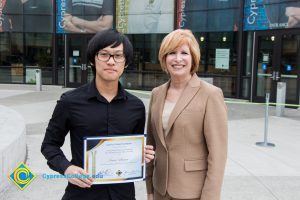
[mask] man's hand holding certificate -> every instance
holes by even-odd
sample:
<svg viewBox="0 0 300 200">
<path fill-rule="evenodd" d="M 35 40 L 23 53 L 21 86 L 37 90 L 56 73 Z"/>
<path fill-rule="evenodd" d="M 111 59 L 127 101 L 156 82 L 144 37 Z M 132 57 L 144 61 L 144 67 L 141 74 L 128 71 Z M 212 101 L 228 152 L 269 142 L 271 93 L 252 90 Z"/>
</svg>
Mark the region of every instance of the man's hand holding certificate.
<svg viewBox="0 0 300 200">
<path fill-rule="evenodd" d="M 109 137 L 92 137 L 84 139 L 84 169 L 94 180 L 93 184 L 121 183 L 128 182 L 132 182 L 142 180 L 145 178 L 145 158 L 147 162 L 148 162 L 154 158 L 154 153 L 153 148 L 148 146 L 145 148 L 145 135 L 130 135 L 132 136 Z M 143 151 L 147 151 L 146 153 Z"/>
</svg>

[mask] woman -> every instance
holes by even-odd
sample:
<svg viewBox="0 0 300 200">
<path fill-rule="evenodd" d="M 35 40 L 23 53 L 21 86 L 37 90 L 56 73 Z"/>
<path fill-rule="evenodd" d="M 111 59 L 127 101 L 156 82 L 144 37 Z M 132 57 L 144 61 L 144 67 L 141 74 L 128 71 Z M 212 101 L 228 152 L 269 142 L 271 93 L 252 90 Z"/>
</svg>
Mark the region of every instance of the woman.
<svg viewBox="0 0 300 200">
<path fill-rule="evenodd" d="M 155 159 L 147 167 L 147 186 L 148 200 L 184 199 L 219 200 L 227 155 L 227 110 L 224 101 L 222 91 L 218 88 L 203 81 L 196 75 L 200 59 L 200 51 L 199 46 L 191 31 L 179 29 L 170 33 L 163 39 L 159 53 L 159 58 L 162 69 L 170 76 L 170 80 L 166 83 L 158 87 L 153 89 L 149 107 L 148 124 L 148 136 L 147 143 L 153 145 L 155 149 Z"/>
</svg>

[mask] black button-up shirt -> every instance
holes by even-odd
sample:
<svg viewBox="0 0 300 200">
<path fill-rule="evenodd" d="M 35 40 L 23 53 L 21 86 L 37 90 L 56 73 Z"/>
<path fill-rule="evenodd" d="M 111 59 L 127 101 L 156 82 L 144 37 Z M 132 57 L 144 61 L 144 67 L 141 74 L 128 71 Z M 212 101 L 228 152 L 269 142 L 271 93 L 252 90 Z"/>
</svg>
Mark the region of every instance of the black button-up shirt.
<svg viewBox="0 0 300 200">
<path fill-rule="evenodd" d="M 122 88 L 121 84 L 118 85 L 118 94 L 110 103 L 100 94 L 96 88 L 95 81 L 94 81 L 74 90 L 66 92 L 62 95 L 55 108 L 52 117 L 49 122 L 41 149 L 48 162 L 50 168 L 62 174 L 72 164 L 83 168 L 83 138 L 89 136 L 98 136 L 140 134 L 144 134 L 145 114 L 145 108 L 143 102 L 136 97 L 130 94 Z M 63 199 L 82 199 L 91 200 L 89 199 L 116 200 L 135 199 L 134 183 L 118 184 L 94 185 L 90 188 L 81 188 L 69 183 Z M 68 161 L 60 148 L 64 143 L 65 137 L 70 131 L 71 144 L 72 160 Z"/>
</svg>

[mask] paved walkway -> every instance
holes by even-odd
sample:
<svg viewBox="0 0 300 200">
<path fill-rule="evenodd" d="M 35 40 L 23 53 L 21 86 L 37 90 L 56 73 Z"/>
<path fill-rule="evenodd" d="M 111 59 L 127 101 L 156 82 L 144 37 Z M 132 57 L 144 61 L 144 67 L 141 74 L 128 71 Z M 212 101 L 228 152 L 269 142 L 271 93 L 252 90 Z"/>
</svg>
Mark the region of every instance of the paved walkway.
<svg viewBox="0 0 300 200">
<path fill-rule="evenodd" d="M 264 107 L 260 105 L 236 104 L 227 104 L 229 113 L 229 155 L 226 170 L 223 190 L 222 193 L 222 200 L 300 200 L 300 194 L 300 109 L 285 109 L 285 117 L 275 117 L 275 111 L 274 107 L 270 107 L 269 127 L 269 141 L 277 145 L 273 148 L 259 147 L 254 144 L 263 140 L 264 124 Z M 35 92 L 33 87 L 22 87 L 15 85 L 0 85 L 0 104 L 11 108 L 22 114 L 26 122 L 27 134 L 26 138 L 28 151 L 26 163 L 35 174 L 39 175 L 24 191 L 20 191 L 16 186 L 12 184 L 3 191 L 0 191 L 0 199 L 10 200 L 23 199 L 38 200 L 42 199 L 49 200 L 53 200 L 60 199 L 65 190 L 66 180 L 45 180 L 41 177 L 43 173 L 55 173 L 46 165 L 46 161 L 40 152 L 40 147 L 48 121 L 51 115 L 57 99 L 60 97 L 61 93 L 69 89 L 62 89 L 58 87 L 39 92 Z M 136 200 L 146 200 L 145 187 L 143 181 L 136 184 Z M 148 95 L 136 93 L 143 101 L 148 108 L 149 102 Z M 69 147 L 69 138 L 67 138 L 63 148 L 67 155 L 70 156 Z"/>
</svg>

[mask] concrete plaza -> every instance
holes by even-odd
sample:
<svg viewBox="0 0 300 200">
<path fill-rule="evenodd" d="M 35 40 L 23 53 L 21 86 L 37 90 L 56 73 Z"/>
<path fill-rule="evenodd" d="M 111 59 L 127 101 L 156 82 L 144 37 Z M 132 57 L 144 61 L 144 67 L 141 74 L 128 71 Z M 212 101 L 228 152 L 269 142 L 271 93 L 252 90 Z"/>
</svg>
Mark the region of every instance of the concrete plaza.
<svg viewBox="0 0 300 200">
<path fill-rule="evenodd" d="M 245 104 L 237 104 L 233 102 L 240 101 L 232 99 L 233 103 L 227 103 L 229 116 L 229 149 L 223 189 L 222 192 L 222 200 L 300 200 L 300 194 L 300 109 L 285 109 L 285 115 L 282 117 L 275 117 L 275 107 L 270 107 L 269 120 L 269 142 L 275 143 L 275 147 L 260 147 L 254 144 L 263 140 L 264 128 L 264 105 L 249 104 L 244 100 Z M 63 179 L 45 180 L 41 177 L 43 173 L 54 174 L 55 172 L 49 169 L 44 158 L 40 152 L 40 147 L 44 136 L 45 130 L 57 100 L 63 92 L 69 89 L 54 86 L 44 87 L 44 91 L 36 92 L 34 87 L 18 85 L 0 85 L 0 104 L 13 109 L 22 115 L 25 120 L 26 128 L 26 134 L 27 154 L 26 163 L 29 167 L 38 177 L 23 191 L 20 190 L 12 183 L 0 192 L 0 199 L 10 200 L 23 199 L 38 200 L 42 199 L 49 200 L 53 200 L 60 199 L 63 194 L 67 181 Z M 146 193 L 144 181 L 136 183 L 136 200 L 146 200 Z M 149 102 L 149 93 L 145 92 L 132 92 L 141 98 L 147 109 Z M 70 157 L 69 142 L 69 137 L 67 137 L 63 149 L 67 156 Z"/>
</svg>

